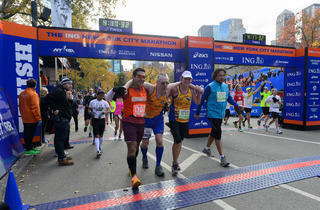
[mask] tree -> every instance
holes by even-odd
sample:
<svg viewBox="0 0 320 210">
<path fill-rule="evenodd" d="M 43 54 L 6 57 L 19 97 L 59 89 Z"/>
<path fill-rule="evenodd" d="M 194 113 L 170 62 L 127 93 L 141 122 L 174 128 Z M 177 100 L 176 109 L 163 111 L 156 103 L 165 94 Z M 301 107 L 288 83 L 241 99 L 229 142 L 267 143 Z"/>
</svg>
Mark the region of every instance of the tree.
<svg viewBox="0 0 320 210">
<path fill-rule="evenodd" d="M 303 12 L 299 14 L 287 21 L 281 32 L 281 35 L 278 41 L 280 43 L 285 46 L 293 46 L 298 48 L 311 47 L 316 45 L 316 43 L 319 43 L 320 35 L 320 9 L 316 9 L 314 14 L 313 16 L 307 15 L 309 14 Z M 316 46 L 319 47 L 319 45 Z"/>
<path fill-rule="evenodd" d="M 99 17 L 104 18 L 115 18 L 116 16 L 114 12 L 115 7 L 118 3 L 125 4 L 125 0 L 71 0 L 72 16 L 72 24 L 73 28 L 90 29 L 94 29 L 89 27 L 89 23 L 96 23 Z M 30 0 L 2 0 L 2 5 L 0 2 L 0 20 L 5 20 L 13 22 L 17 22 L 22 23 L 27 25 L 31 25 L 30 16 L 30 6 L 31 8 Z M 41 2 L 41 0 L 36 0 L 38 7 L 38 14 L 40 15 L 43 10 L 44 6 Z M 51 17 L 47 23 L 38 18 L 38 25 L 43 25 L 50 26 L 51 22 Z"/>
<path fill-rule="evenodd" d="M 80 87 L 84 87 L 87 88 L 92 87 L 94 88 L 98 86 L 98 84 L 101 84 L 101 88 L 107 91 L 107 90 L 112 88 L 115 80 L 116 80 L 116 77 L 114 73 L 108 70 L 112 67 L 111 66 L 110 62 L 104 61 L 106 60 L 96 59 L 87 59 L 81 58 L 83 59 L 78 59 L 79 64 L 80 62 L 81 71 L 74 71 L 77 75 L 77 83 L 78 83 Z M 75 81 L 75 75 L 71 74 L 71 78 Z M 83 77 L 79 77 L 83 73 Z"/>
</svg>

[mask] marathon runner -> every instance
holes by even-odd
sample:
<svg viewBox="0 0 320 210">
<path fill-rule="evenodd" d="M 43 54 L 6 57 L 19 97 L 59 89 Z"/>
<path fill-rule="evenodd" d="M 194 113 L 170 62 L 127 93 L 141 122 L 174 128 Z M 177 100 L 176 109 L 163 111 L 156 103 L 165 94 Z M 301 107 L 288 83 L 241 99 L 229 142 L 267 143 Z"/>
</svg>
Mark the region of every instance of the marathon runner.
<svg viewBox="0 0 320 210">
<path fill-rule="evenodd" d="M 92 100 L 89 105 L 88 110 L 89 114 L 91 114 L 92 118 L 92 122 L 94 138 L 96 148 L 97 158 L 99 158 L 102 154 L 102 150 L 103 136 L 105 128 L 105 116 L 106 114 L 109 110 L 109 105 L 107 101 L 103 100 L 105 96 L 105 92 L 102 90 L 98 90 L 97 94 L 97 98 Z"/>
<path fill-rule="evenodd" d="M 225 82 L 226 72 L 224 69 L 216 69 L 212 76 L 214 81 L 209 84 L 205 87 L 205 90 L 200 103 L 197 108 L 195 116 L 194 116 L 196 120 L 198 120 L 202 105 L 203 105 L 206 100 L 207 110 L 207 116 L 212 126 L 211 132 L 208 137 L 207 144 L 202 151 L 210 157 L 212 156 L 210 148 L 211 144 L 215 141 L 216 147 L 219 153 L 220 157 L 220 165 L 226 168 L 230 164 L 223 153 L 222 148 L 221 139 L 222 131 L 221 127 L 222 121 L 225 116 L 225 112 L 227 104 L 227 102 L 241 110 L 244 108 L 240 106 L 235 102 L 230 94 L 228 86 Z"/>
<path fill-rule="evenodd" d="M 243 93 L 244 99 L 244 109 L 246 113 L 246 116 L 243 122 L 243 127 L 245 127 L 245 123 L 248 119 L 248 128 L 252 128 L 250 120 L 251 116 L 251 114 L 253 103 L 253 97 L 262 87 L 265 83 L 264 80 L 259 87 L 255 90 L 251 90 L 253 89 L 250 87 L 246 88 L 247 93 Z"/>
<path fill-rule="evenodd" d="M 90 88 L 88 93 L 84 98 L 84 104 L 85 108 L 84 113 L 84 117 L 85 123 L 84 132 L 86 132 L 89 124 L 90 122 L 89 133 L 89 137 L 92 137 L 92 129 L 91 120 L 91 116 L 88 112 L 88 108 L 91 100 L 93 100 L 95 97 L 93 88 Z"/>
<path fill-rule="evenodd" d="M 124 138 L 127 145 L 127 162 L 129 169 L 130 176 L 132 177 L 131 182 L 133 189 L 138 187 L 142 184 L 136 173 L 136 161 L 139 150 L 139 146 L 143 136 L 144 130 L 144 126 L 145 120 L 144 120 L 147 98 L 148 93 L 143 85 L 145 81 L 145 70 L 141 68 L 138 68 L 133 71 L 132 82 L 131 87 L 126 87 L 127 91 L 123 97 L 123 101 L 124 105 L 122 121 L 124 134 Z M 115 95 L 122 96 L 123 92 L 124 92 L 122 88 L 113 88 L 113 90 L 108 92 L 107 96 L 107 100 L 111 100 Z"/>
<path fill-rule="evenodd" d="M 181 83 L 179 86 L 169 90 L 171 91 L 167 94 L 172 96 L 172 103 L 170 107 L 169 118 L 169 125 L 174 139 L 174 143 L 172 147 L 173 162 L 172 165 L 172 175 L 175 176 L 179 173 L 180 167 L 178 163 L 178 159 L 180 154 L 184 137 L 188 132 L 188 124 L 190 115 L 190 111 L 191 101 L 193 100 L 195 104 L 200 104 L 201 94 L 203 93 L 203 89 L 197 85 L 194 90 L 189 87 L 192 81 L 192 75 L 190 71 L 184 71 L 180 79 Z"/>
</svg>

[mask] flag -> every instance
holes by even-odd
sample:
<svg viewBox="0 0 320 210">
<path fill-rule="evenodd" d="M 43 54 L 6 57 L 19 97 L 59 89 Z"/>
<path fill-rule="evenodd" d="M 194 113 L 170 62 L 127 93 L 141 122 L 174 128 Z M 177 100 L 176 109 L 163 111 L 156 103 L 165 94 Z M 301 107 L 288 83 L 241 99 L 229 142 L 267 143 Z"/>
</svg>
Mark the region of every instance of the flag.
<svg viewBox="0 0 320 210">
<path fill-rule="evenodd" d="M 53 27 L 57 27 L 72 28 L 72 15 L 71 4 L 71 0 L 51 0 L 51 9 L 52 21 L 52 25 Z"/>
<path fill-rule="evenodd" d="M 70 74 L 71 66 L 67 58 L 62 57 L 58 57 L 58 58 L 62 64 L 67 70 Z"/>
</svg>

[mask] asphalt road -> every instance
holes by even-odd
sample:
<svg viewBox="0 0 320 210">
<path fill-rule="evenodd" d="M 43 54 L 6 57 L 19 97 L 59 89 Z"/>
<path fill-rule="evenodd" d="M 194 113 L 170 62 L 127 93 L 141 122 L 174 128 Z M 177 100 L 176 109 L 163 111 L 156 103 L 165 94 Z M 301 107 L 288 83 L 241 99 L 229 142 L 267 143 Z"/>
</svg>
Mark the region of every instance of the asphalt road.
<svg viewBox="0 0 320 210">
<path fill-rule="evenodd" d="M 95 147 L 91 144 L 91 140 L 83 130 L 83 119 L 80 117 L 80 128 L 79 132 L 74 132 L 74 126 L 71 127 L 71 142 L 84 141 L 86 143 L 74 144 L 75 148 L 69 151 L 75 162 L 75 166 L 61 167 L 57 166 L 57 160 L 54 156 L 54 148 L 47 145 L 43 147 L 40 155 L 33 158 L 32 163 L 26 167 L 21 176 L 17 177 L 20 192 L 23 202 L 33 205 L 98 193 L 120 189 L 130 188 L 130 180 L 126 160 L 126 145 L 123 141 L 113 140 L 113 130 L 114 124 L 108 126 L 105 133 L 105 140 L 103 144 L 103 154 L 100 160 L 96 159 Z M 214 157 L 209 158 L 201 152 L 203 147 L 206 143 L 207 137 L 185 139 L 179 160 L 182 170 L 179 177 L 190 177 L 263 163 L 308 156 L 320 155 L 320 131 L 303 131 L 283 129 L 283 134 L 279 135 L 275 134 L 274 126 L 267 132 L 255 124 L 257 120 L 253 119 L 254 129 L 246 129 L 242 134 L 231 126 L 232 117 L 228 125 L 223 127 L 224 131 L 222 137 L 224 153 L 232 164 L 229 168 L 224 168 L 219 165 L 219 160 L 215 145 L 211 147 Z M 320 181 L 319 177 L 315 177 L 252 192 L 185 208 L 186 209 L 250 209 L 254 210 L 275 209 L 320 209 Z M 138 158 L 137 172 L 143 184 L 149 184 L 174 179 L 171 175 L 172 154 L 171 150 L 173 139 L 167 128 L 164 137 L 164 152 L 162 164 L 165 170 L 165 176 L 161 179 L 154 174 L 155 160 L 155 145 L 154 138 L 151 139 L 149 149 L 149 169 L 141 169 L 141 153 Z M 53 139 L 52 134 L 47 137 Z"/>
</svg>

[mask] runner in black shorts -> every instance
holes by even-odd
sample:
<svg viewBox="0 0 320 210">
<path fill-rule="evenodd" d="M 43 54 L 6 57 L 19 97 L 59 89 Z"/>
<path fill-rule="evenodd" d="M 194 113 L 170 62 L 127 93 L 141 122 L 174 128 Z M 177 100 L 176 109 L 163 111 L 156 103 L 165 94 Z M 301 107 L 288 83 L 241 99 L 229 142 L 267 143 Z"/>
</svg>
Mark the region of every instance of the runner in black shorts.
<svg viewBox="0 0 320 210">
<path fill-rule="evenodd" d="M 92 117 L 92 122 L 94 138 L 97 154 L 97 158 L 99 158 L 102 154 L 102 149 L 103 136 L 105 128 L 105 115 L 109 110 L 110 108 L 108 102 L 104 101 L 103 99 L 105 95 L 105 93 L 102 89 L 97 92 L 97 99 L 92 100 L 89 105 L 88 110 L 89 114 L 92 114 L 93 118 Z"/>
<path fill-rule="evenodd" d="M 89 92 L 84 98 L 84 104 L 85 108 L 84 113 L 84 117 L 85 123 L 84 132 L 86 132 L 89 124 L 91 121 L 92 116 L 91 115 L 88 111 L 88 109 L 91 99 L 92 101 L 95 97 L 93 93 L 93 89 L 91 88 L 90 87 Z M 92 125 L 90 125 L 89 130 L 89 137 L 92 137 Z"/>
</svg>

